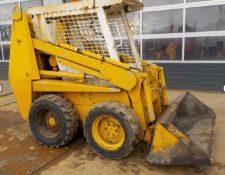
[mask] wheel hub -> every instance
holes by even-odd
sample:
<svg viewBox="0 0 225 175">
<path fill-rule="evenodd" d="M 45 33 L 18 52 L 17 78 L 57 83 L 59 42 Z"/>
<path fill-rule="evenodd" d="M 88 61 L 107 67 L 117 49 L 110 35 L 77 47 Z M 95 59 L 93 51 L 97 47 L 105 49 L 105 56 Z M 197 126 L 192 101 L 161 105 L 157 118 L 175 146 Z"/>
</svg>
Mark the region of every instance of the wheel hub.
<svg viewBox="0 0 225 175">
<path fill-rule="evenodd" d="M 55 126 L 56 125 L 56 121 L 54 117 L 50 117 L 48 121 L 51 126 Z"/>
<path fill-rule="evenodd" d="M 45 116 L 45 120 L 46 126 L 48 130 L 54 133 L 58 132 L 59 128 L 59 126 L 57 122 L 57 120 L 53 113 L 51 111 L 47 111 L 49 112 L 46 112 Z"/>
<path fill-rule="evenodd" d="M 112 116 L 105 115 L 97 118 L 94 122 L 92 128 L 92 133 L 94 136 L 95 140 L 99 145 L 108 150 L 116 150 L 120 148 L 123 144 L 125 137 L 124 130 L 119 121 L 112 117 Z"/>
<path fill-rule="evenodd" d="M 120 126 L 116 123 L 112 121 L 109 121 L 106 119 L 102 121 L 100 127 L 100 128 L 102 131 L 102 136 L 106 139 L 114 143 L 116 143 L 117 140 L 118 142 L 119 130 Z"/>
</svg>

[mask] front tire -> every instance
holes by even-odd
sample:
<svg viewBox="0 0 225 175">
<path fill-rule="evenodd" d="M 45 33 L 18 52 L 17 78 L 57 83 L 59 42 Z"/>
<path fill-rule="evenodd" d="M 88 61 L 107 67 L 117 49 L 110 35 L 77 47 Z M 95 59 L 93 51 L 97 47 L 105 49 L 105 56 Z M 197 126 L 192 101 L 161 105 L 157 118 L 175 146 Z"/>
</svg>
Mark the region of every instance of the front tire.
<svg viewBox="0 0 225 175">
<path fill-rule="evenodd" d="M 84 125 L 84 134 L 86 138 L 88 143 L 93 150 L 104 157 L 111 159 L 121 159 L 129 155 L 133 150 L 135 146 L 139 140 L 140 129 L 139 122 L 133 110 L 129 107 L 124 104 L 119 102 L 110 101 L 98 105 L 93 108 L 88 114 L 85 120 Z"/>
<path fill-rule="evenodd" d="M 29 115 L 29 123 L 31 130 L 33 134 L 40 143 L 57 148 L 65 145 L 69 143 L 73 139 L 77 132 L 79 123 L 77 115 L 72 103 L 68 101 L 64 98 L 58 95 L 50 94 L 49 95 L 45 95 L 41 97 L 34 101 L 31 107 Z"/>
</svg>

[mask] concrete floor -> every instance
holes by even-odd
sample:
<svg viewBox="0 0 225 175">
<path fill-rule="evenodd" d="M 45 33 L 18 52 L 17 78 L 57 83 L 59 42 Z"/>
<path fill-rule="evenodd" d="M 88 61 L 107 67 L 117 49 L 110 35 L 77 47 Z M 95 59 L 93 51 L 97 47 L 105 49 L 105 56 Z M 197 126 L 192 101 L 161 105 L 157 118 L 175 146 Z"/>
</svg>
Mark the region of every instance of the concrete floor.
<svg viewBox="0 0 225 175">
<path fill-rule="evenodd" d="M 124 159 L 119 161 L 108 160 L 104 158 L 100 157 L 93 153 L 89 147 L 82 138 L 78 138 L 74 139 L 73 143 L 66 147 L 59 149 L 52 149 L 38 144 L 31 134 L 28 125 L 21 120 L 19 116 L 13 95 L 7 95 L 0 97 L 0 174 L 4 175 L 19 174 L 31 174 L 54 175 L 59 175 L 63 174 L 68 175 L 102 175 L 126 174 L 131 175 L 148 175 L 152 174 L 161 175 L 171 174 L 176 175 L 196 174 L 209 175 L 225 175 L 225 113 L 225 94 L 219 93 L 193 92 L 192 93 L 215 111 L 217 115 L 214 149 L 214 162 L 211 168 L 201 173 L 197 172 L 196 169 L 189 167 L 158 167 L 149 165 L 145 160 L 143 155 L 144 151 L 137 147 L 131 155 Z M 170 102 L 184 91 L 169 91 Z"/>
<path fill-rule="evenodd" d="M 4 95 L 12 92 L 12 90 L 8 82 L 9 81 L 4 80 L 0 80 L 0 95 Z"/>
</svg>

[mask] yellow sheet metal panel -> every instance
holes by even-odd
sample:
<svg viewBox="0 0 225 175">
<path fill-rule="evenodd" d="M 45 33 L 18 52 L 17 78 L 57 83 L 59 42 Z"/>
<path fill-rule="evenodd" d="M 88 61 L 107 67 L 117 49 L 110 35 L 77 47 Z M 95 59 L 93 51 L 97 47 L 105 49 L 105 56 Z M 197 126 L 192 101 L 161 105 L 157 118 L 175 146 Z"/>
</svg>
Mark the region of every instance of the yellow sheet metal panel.
<svg viewBox="0 0 225 175">
<path fill-rule="evenodd" d="M 110 101 L 118 101 L 123 103 L 127 105 L 127 106 L 131 106 L 129 99 L 129 97 L 126 91 L 122 91 L 120 92 L 115 93 L 107 92 L 103 92 L 101 93 L 97 92 L 93 93 L 89 92 L 76 93 L 64 92 L 66 93 L 61 93 L 65 98 L 71 101 L 74 105 L 81 119 L 81 121 L 83 121 L 90 109 L 94 107 L 96 105 L 103 102 Z"/>
<path fill-rule="evenodd" d="M 147 129 L 148 127 L 148 123 L 145 116 L 145 109 L 143 105 L 143 103 L 144 102 L 140 101 L 136 103 L 131 104 L 133 105 L 132 106 L 139 120 L 140 124 L 141 125 L 143 129 Z"/>
<path fill-rule="evenodd" d="M 24 79 L 29 80 L 40 79 L 39 73 L 37 65 L 36 58 L 32 41 L 31 37 L 30 28 L 29 30 L 27 15 L 23 13 L 23 20 L 19 21 L 13 21 L 11 35 L 11 45 L 10 54 L 9 75 L 9 79 Z"/>
<path fill-rule="evenodd" d="M 81 83 L 76 82 L 72 82 L 60 80 L 56 80 L 42 79 L 44 80 L 34 81 L 33 84 L 33 91 L 38 92 L 120 92 L 120 89 L 110 88 L 102 86 L 89 85 Z"/>
<path fill-rule="evenodd" d="M 147 108 L 149 119 L 150 122 L 154 122 L 156 118 L 155 117 L 155 113 L 153 104 L 152 93 L 152 89 L 150 88 L 149 83 L 146 79 L 143 83 L 144 95 L 147 107 Z"/>
<path fill-rule="evenodd" d="M 36 92 L 112 92 L 110 93 L 120 92 L 120 89 L 115 88 L 111 88 L 102 86 L 90 85 L 81 83 L 65 81 L 61 80 L 56 80 L 42 79 L 44 80 L 33 81 L 32 85 L 33 87 L 33 91 Z"/>
<path fill-rule="evenodd" d="M 50 71 L 40 70 L 40 75 L 43 76 L 58 77 L 74 78 L 75 79 L 84 79 L 85 74 L 73 73 L 66 72 L 54 71 Z"/>
<path fill-rule="evenodd" d="M 162 104 L 163 106 L 167 106 L 168 104 L 168 96 L 167 94 L 166 83 L 163 68 L 158 66 L 157 65 L 148 63 L 144 61 L 142 61 L 143 66 L 144 68 L 144 72 L 148 73 L 149 77 L 149 81 L 151 82 L 151 85 L 155 86 L 158 92 L 160 87 L 161 88 L 162 98 L 163 103 Z"/>
<path fill-rule="evenodd" d="M 165 77 L 163 68 L 160 67 L 159 74 L 159 79 L 161 83 L 163 96 L 163 105 L 166 106 L 167 106 L 169 102 L 167 101 L 169 101 L 168 98 L 167 90 L 166 85 Z"/>
<path fill-rule="evenodd" d="M 145 77 L 141 75 L 138 73 L 136 73 L 137 79 L 137 85 L 130 91 L 129 92 L 129 96 L 131 100 L 132 106 L 135 112 L 139 119 L 140 123 L 142 127 L 142 128 L 147 129 L 149 121 L 148 120 L 148 116 L 146 114 L 146 110 L 143 98 L 144 92 L 142 89 L 143 81 Z"/>
<path fill-rule="evenodd" d="M 40 79 L 39 72 L 37 65 L 36 58 L 31 37 L 31 35 L 28 23 L 28 16 L 25 14 L 21 14 L 19 10 L 18 13 L 13 13 L 13 17 L 14 17 L 12 25 L 11 34 L 11 47 L 10 51 L 9 74 L 9 80 L 11 85 L 19 107 L 21 114 L 25 120 L 28 118 L 28 113 L 30 106 L 32 102 L 32 94 L 31 81 Z M 22 15 L 22 19 L 17 17 Z"/>
<path fill-rule="evenodd" d="M 172 133 L 165 128 L 160 124 L 157 124 L 155 128 L 153 141 L 152 142 L 152 147 L 151 151 L 154 152 L 159 152 L 160 154 L 164 154 L 165 151 L 166 153 L 166 150 L 174 148 L 179 141 L 177 137 Z M 166 157 L 166 154 L 165 155 Z"/>
<path fill-rule="evenodd" d="M 157 124 L 154 130 L 154 137 L 153 135 L 152 145 L 150 151 L 154 154 L 158 154 L 165 159 L 165 160 L 169 158 L 168 150 L 175 148 L 179 141 L 178 138 L 177 138 L 170 132 L 160 124 Z"/>
<path fill-rule="evenodd" d="M 111 59 L 106 59 L 106 62 L 116 66 L 118 67 L 122 67 L 121 68 L 129 70 L 130 68 L 131 67 L 127 64 L 122 63 L 118 61 Z"/>
<path fill-rule="evenodd" d="M 130 106 L 130 103 L 129 98 L 126 92 L 125 91 L 121 91 L 121 92 L 114 93 L 108 92 L 101 92 L 103 93 L 95 92 L 87 92 L 75 93 L 65 92 L 61 94 L 64 96 L 75 104 L 82 105 L 94 106 L 95 105 L 99 103 L 101 103 L 107 101 L 119 101 L 126 104 L 128 106 Z"/>
<path fill-rule="evenodd" d="M 16 97 L 16 101 L 21 115 L 24 120 L 28 121 L 30 107 L 32 103 L 32 91 L 31 82 L 28 80 L 23 80 L 11 79 L 10 82 L 13 89 L 14 96 Z"/>
<path fill-rule="evenodd" d="M 61 47 L 69 50 L 72 51 L 78 52 L 79 49 L 74 46 L 69 45 L 64 43 L 61 43 L 60 46 Z"/>
<path fill-rule="evenodd" d="M 94 106 L 84 105 L 76 105 L 78 104 L 74 105 L 76 109 L 76 111 L 79 117 L 81 122 L 83 123 L 88 113 Z"/>
<path fill-rule="evenodd" d="M 14 12 L 17 12 L 12 14 L 14 15 L 11 16 L 13 16 L 13 20 L 16 21 L 16 20 L 19 21 L 22 19 L 21 7 L 19 5 L 15 7 Z"/>
<path fill-rule="evenodd" d="M 135 75 L 132 71 L 130 71 L 114 66 L 114 65 L 103 62 L 102 62 L 100 70 L 104 76 L 105 80 L 106 80 L 115 85 L 129 91 L 134 88 L 137 82 L 137 79 Z"/>
<path fill-rule="evenodd" d="M 80 52 L 82 53 L 82 54 L 99 60 L 104 60 L 104 57 L 98 54 L 96 54 L 92 52 L 84 50 Z"/>
</svg>

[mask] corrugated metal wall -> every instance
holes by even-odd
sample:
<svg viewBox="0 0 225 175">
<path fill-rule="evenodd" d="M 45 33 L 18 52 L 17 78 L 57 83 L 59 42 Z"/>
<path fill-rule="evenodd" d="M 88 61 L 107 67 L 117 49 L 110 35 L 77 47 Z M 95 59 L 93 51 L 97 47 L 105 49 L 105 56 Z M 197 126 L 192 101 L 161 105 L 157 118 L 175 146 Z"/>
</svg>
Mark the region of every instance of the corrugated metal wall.
<svg viewBox="0 0 225 175">
<path fill-rule="evenodd" d="M 200 90 L 213 91 L 223 91 L 223 87 L 225 84 L 225 64 L 186 64 L 179 63 L 173 64 L 169 63 L 171 64 L 157 64 L 165 68 L 164 69 L 166 74 L 167 88 L 180 89 Z"/>
<path fill-rule="evenodd" d="M 223 87 L 225 84 L 225 64 L 191 64 L 171 63 L 169 64 L 157 64 L 165 68 L 164 69 L 166 76 L 167 86 L 168 88 L 177 89 L 197 90 L 216 91 L 223 91 Z M 8 63 L 0 63 L 0 80 L 4 80 L 8 79 Z"/>
<path fill-rule="evenodd" d="M 2 62 L 0 64 L 0 80 L 7 80 L 8 78 L 8 63 Z"/>
</svg>

